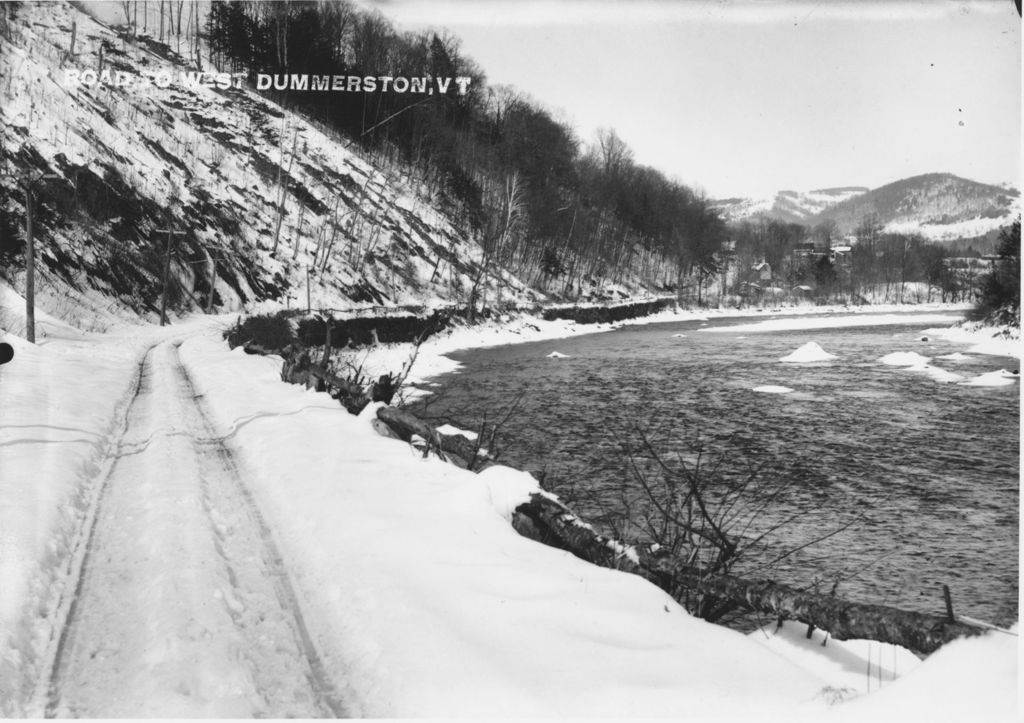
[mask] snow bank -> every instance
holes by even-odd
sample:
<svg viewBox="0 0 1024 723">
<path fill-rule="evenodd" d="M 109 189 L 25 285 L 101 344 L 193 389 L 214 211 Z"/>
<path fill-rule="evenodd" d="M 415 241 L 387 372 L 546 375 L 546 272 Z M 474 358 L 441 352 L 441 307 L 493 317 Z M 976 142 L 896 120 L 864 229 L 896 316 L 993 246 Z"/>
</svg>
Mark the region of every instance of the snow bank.
<svg viewBox="0 0 1024 723">
<path fill-rule="evenodd" d="M 118 410 L 123 409 L 133 387 L 136 356 L 141 352 L 138 343 L 123 339 L 105 343 L 87 343 L 74 329 L 75 342 L 51 343 L 54 333 L 37 346 L 0 330 L 0 340 L 13 345 L 15 358 L 0 369 L 0 562 L 0 715 L 19 715 L 36 677 L 42 672 L 53 631 L 53 615 L 67 593 L 64 580 L 80 540 L 76 534 L 88 514 L 104 470 L 101 466 L 116 431 Z M 58 333 L 68 328 L 57 320 L 47 321 L 49 331 Z"/>
<path fill-rule="evenodd" d="M 561 353 L 557 351 L 553 351 L 545 356 L 548 358 L 559 359 L 569 358 L 569 355 Z"/>
<path fill-rule="evenodd" d="M 700 331 L 711 333 L 735 333 L 804 330 L 827 328 L 844 328 L 861 326 L 906 325 L 909 319 L 915 323 L 954 323 L 963 319 L 962 314 L 950 311 L 924 314 L 918 313 L 921 307 L 903 307 L 903 312 L 887 314 L 872 313 L 883 307 L 868 307 L 859 313 L 853 313 L 853 310 L 844 310 L 841 315 L 832 316 L 828 315 L 773 319 L 752 323 L 701 329 Z M 913 312 L 913 316 L 908 315 Z"/>
<path fill-rule="evenodd" d="M 407 380 L 406 398 L 417 396 L 425 391 L 415 387 L 426 387 L 430 379 L 439 375 L 458 371 L 461 365 L 446 355 L 462 349 L 500 346 L 519 343 L 551 340 L 611 330 L 613 326 L 609 324 L 582 325 L 568 320 L 549 321 L 526 315 L 509 315 L 477 325 L 452 327 L 427 339 L 417 351 L 410 343 L 386 344 L 363 349 L 347 349 L 336 352 L 336 357 L 361 369 L 371 379 L 390 372 L 398 372 L 413 362 Z"/>
<path fill-rule="evenodd" d="M 1021 359 L 1022 346 L 1019 329 L 988 327 L 976 322 L 963 324 L 949 328 L 941 328 L 927 329 L 926 332 L 935 338 L 940 338 L 951 342 L 969 344 L 968 354 L 978 354 L 998 356 L 1010 356 Z"/>
<path fill-rule="evenodd" d="M 836 702 L 875 691 L 892 683 L 899 677 L 919 667 L 923 663 L 913 652 L 899 646 L 864 640 L 836 641 L 824 631 L 814 629 L 809 639 L 806 625 L 787 620 L 781 627 L 772 624 L 752 633 L 749 637 L 805 670 L 823 678 L 829 689 L 824 695 L 829 702 Z"/>
<path fill-rule="evenodd" d="M 939 359 L 951 361 L 961 362 L 966 361 L 970 361 L 974 358 L 959 352 L 954 352 L 954 353 L 943 355 L 936 357 Z"/>
<path fill-rule="evenodd" d="M 307 602 L 306 620 L 328 666 L 347 689 L 354 714 L 363 716 L 514 715 L 573 716 L 680 715 L 716 717 L 779 714 L 811 707 L 821 681 L 741 635 L 690 617 L 666 594 L 639 578 L 587 564 L 571 555 L 519 536 L 507 522 L 511 510 L 537 487 L 531 476 L 500 467 L 479 476 L 414 452 L 406 444 L 377 435 L 366 420 L 349 416 L 325 395 L 283 384 L 261 359 L 226 353 L 220 342 L 206 339 L 185 342 L 181 355 L 221 430 L 244 463 L 243 475 L 276 535 L 297 586 Z"/>
<path fill-rule="evenodd" d="M 980 637 L 961 639 L 945 645 L 914 670 L 880 690 L 836 706 L 833 711 L 839 721 L 869 721 L 874 720 L 897 721 L 933 720 L 950 721 L 1019 721 L 1018 693 L 1019 679 L 1018 656 L 1018 637 L 1014 634 L 992 632 Z"/>
<path fill-rule="evenodd" d="M 930 358 L 921 355 L 915 352 L 893 352 L 878 359 L 878 363 L 894 366 L 906 366 L 921 367 L 928 364 Z"/>
<path fill-rule="evenodd" d="M 825 361 L 837 358 L 835 355 L 825 352 L 823 348 L 815 342 L 808 342 L 790 354 L 780 359 L 780 362 L 801 363 Z"/>
</svg>

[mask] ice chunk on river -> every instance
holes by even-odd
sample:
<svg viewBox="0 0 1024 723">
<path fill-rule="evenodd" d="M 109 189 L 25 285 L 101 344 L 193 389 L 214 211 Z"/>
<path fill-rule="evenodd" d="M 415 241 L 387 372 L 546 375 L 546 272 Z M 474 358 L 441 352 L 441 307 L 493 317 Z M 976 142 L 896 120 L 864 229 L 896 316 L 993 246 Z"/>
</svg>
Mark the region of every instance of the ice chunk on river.
<svg viewBox="0 0 1024 723">
<path fill-rule="evenodd" d="M 963 381 L 963 376 L 929 364 L 921 364 L 908 367 L 908 371 L 920 372 L 926 374 L 936 381 L 942 383 L 954 383 Z"/>
<path fill-rule="evenodd" d="M 772 385 L 763 385 L 761 386 L 755 387 L 751 390 L 759 393 L 780 394 L 784 394 L 793 392 L 793 389 L 784 386 Z"/>
<path fill-rule="evenodd" d="M 461 429 L 450 424 L 445 424 L 436 428 L 437 432 L 446 436 L 462 436 L 474 442 L 478 437 L 477 433 Z"/>
<path fill-rule="evenodd" d="M 820 345 L 815 342 L 808 342 L 790 354 L 780 359 L 783 362 L 790 362 L 801 363 L 823 361 L 838 358 L 834 355 L 826 352 Z"/>
<path fill-rule="evenodd" d="M 895 352 L 884 356 L 877 360 L 881 363 L 894 366 L 902 366 L 919 367 L 927 365 L 931 357 L 926 357 L 914 352 Z"/>
<path fill-rule="evenodd" d="M 975 386 L 994 387 L 1012 385 L 1019 375 L 1003 370 L 999 370 L 979 375 L 961 383 L 965 386 Z"/>
<path fill-rule="evenodd" d="M 549 354 L 545 356 L 548 358 L 559 359 L 569 358 L 569 355 L 561 353 L 557 351 L 553 351 Z"/>
</svg>

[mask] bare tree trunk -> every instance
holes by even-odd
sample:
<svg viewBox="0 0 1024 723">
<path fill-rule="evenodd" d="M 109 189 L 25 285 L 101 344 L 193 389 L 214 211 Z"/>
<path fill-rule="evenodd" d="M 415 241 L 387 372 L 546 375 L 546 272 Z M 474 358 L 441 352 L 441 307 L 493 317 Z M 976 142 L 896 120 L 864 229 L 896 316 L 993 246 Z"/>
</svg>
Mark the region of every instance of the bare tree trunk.
<svg viewBox="0 0 1024 723">
<path fill-rule="evenodd" d="M 282 119 L 281 154 L 278 176 L 278 212 L 275 226 L 274 239 L 271 256 L 276 256 L 280 238 L 280 234 L 287 198 L 288 188 L 287 180 L 283 176 L 284 171 L 283 166 L 284 162 L 285 134 L 284 118 Z M 289 178 L 297 149 L 297 143 L 298 127 L 296 127 L 293 137 L 292 150 L 290 154 L 287 173 Z"/>
<path fill-rule="evenodd" d="M 947 642 L 960 637 L 978 635 L 984 632 L 983 628 L 943 616 L 906 611 L 887 606 L 858 603 L 827 595 L 803 591 L 770 581 L 752 581 L 728 575 L 707 576 L 703 571 L 669 555 L 660 555 L 643 548 L 630 548 L 617 541 L 601 536 L 563 505 L 545 495 L 532 494 L 529 501 L 516 509 L 513 523 L 520 533 L 550 545 L 564 549 L 585 560 L 601 566 L 638 574 L 678 599 L 684 591 L 693 591 L 723 599 L 746 609 L 770 614 L 780 619 L 797 620 L 827 631 L 837 640 L 866 639 L 899 645 L 921 654 L 931 653 Z"/>
<path fill-rule="evenodd" d="M 77 24 L 73 19 L 72 23 L 71 34 L 69 49 L 67 56 L 67 59 L 73 61 L 76 53 L 75 50 L 77 31 Z"/>
<path fill-rule="evenodd" d="M 182 28 L 181 23 L 184 0 L 179 0 L 178 7 L 176 29 L 176 52 L 180 54 L 181 34 Z"/>
<path fill-rule="evenodd" d="M 296 260 L 299 250 L 302 236 L 306 207 L 305 203 L 301 203 L 300 210 L 293 251 L 292 259 Z"/>
<path fill-rule="evenodd" d="M 388 405 L 377 410 L 377 417 L 396 433 L 401 440 L 409 441 L 413 435 L 417 435 L 442 453 L 442 457 L 446 454 L 458 456 L 462 467 L 472 469 L 481 459 L 486 458 L 479 445 L 460 435 L 442 435 L 435 429 L 413 415 Z"/>
</svg>

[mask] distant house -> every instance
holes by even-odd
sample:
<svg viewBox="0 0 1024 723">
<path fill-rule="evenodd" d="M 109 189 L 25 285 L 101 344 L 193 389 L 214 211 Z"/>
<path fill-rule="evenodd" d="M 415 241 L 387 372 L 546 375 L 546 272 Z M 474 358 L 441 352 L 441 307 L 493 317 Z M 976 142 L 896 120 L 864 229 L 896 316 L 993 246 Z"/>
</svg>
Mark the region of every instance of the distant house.
<svg viewBox="0 0 1024 723">
<path fill-rule="evenodd" d="M 763 282 L 770 282 L 772 279 L 772 269 L 769 263 L 763 261 L 756 264 L 751 268 L 758 273 L 759 280 Z"/>
<path fill-rule="evenodd" d="M 835 246 L 830 249 L 830 261 L 834 264 L 844 264 L 848 263 L 851 257 L 852 250 L 852 246 Z"/>
</svg>

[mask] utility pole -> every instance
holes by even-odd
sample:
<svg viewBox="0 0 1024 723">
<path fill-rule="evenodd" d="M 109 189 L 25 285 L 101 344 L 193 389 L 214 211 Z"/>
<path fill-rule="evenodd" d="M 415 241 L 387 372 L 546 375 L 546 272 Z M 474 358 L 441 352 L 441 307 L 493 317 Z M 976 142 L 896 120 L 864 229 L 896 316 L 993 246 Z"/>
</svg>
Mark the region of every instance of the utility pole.
<svg viewBox="0 0 1024 723">
<path fill-rule="evenodd" d="M 166 255 L 163 274 L 160 315 L 160 325 L 165 326 L 168 322 L 166 312 L 170 265 L 173 246 L 173 238 L 175 235 L 184 236 L 186 232 L 173 230 L 171 218 L 168 213 L 168 221 L 166 229 L 158 229 L 157 233 L 167 233 L 167 242 Z"/>
<path fill-rule="evenodd" d="M 32 184 L 23 180 L 23 186 L 25 194 L 26 214 L 26 295 L 26 339 L 31 343 L 35 343 L 35 325 L 34 304 L 35 286 L 34 281 L 35 271 L 33 225 L 33 205 Z"/>
<path fill-rule="evenodd" d="M 26 340 L 35 343 L 35 320 L 34 307 L 35 285 L 35 266 L 33 216 L 33 193 L 35 185 L 40 181 L 61 178 L 56 174 L 50 174 L 25 172 L 21 176 L 19 181 L 25 196 L 26 249 L 25 253 L 26 265 Z"/>
</svg>

